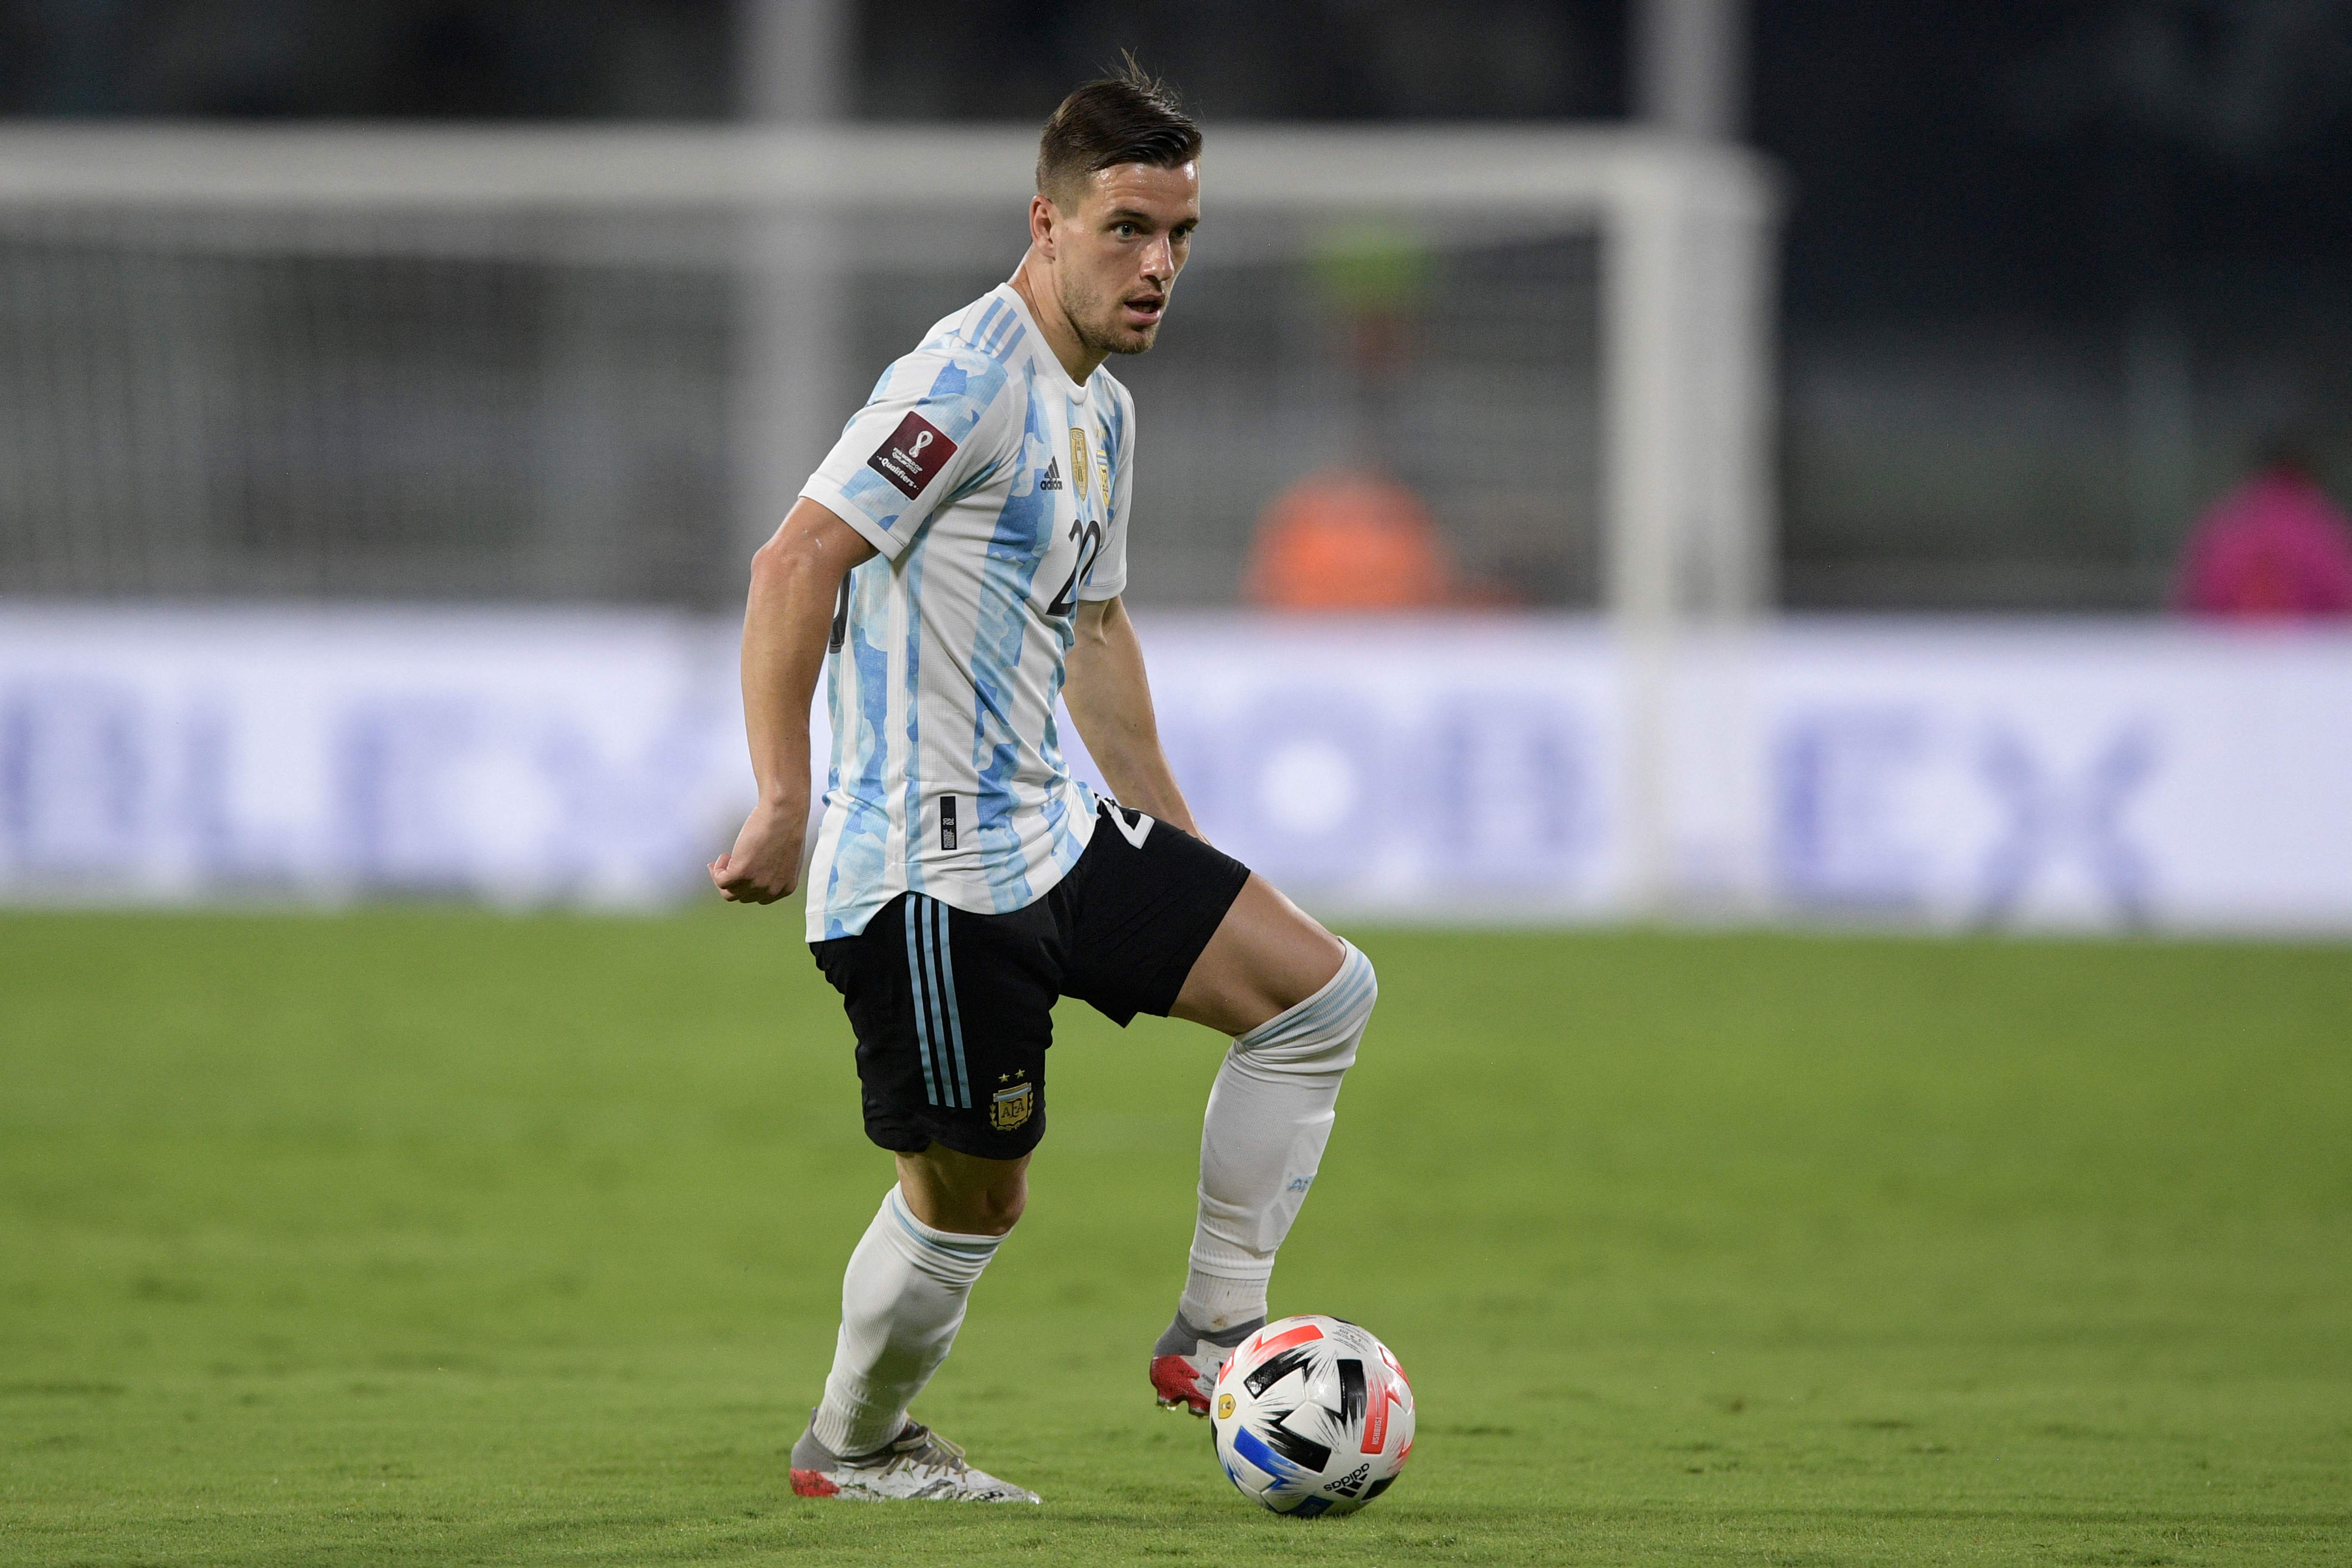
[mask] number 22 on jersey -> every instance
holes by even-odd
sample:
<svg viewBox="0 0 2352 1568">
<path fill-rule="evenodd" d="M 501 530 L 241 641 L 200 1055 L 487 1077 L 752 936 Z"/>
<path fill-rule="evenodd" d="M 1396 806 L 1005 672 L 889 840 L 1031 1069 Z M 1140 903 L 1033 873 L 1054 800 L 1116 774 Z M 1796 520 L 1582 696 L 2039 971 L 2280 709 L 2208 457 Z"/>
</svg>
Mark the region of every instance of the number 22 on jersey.
<svg viewBox="0 0 2352 1568">
<path fill-rule="evenodd" d="M 1047 616 L 1066 616 L 1074 612 L 1077 587 L 1084 582 L 1103 545 L 1103 521 L 1087 515 L 1087 511 L 1108 509 L 1107 483 L 1103 487 L 1100 506 L 1089 504 L 1089 498 L 1097 493 L 1097 486 L 1091 481 L 1097 471 L 1090 458 L 1086 431 L 1073 425 L 1069 429 L 1071 464 L 1071 493 L 1077 515 L 1070 524 L 1070 536 L 1079 548 L 1069 576 L 1047 607 Z"/>
</svg>

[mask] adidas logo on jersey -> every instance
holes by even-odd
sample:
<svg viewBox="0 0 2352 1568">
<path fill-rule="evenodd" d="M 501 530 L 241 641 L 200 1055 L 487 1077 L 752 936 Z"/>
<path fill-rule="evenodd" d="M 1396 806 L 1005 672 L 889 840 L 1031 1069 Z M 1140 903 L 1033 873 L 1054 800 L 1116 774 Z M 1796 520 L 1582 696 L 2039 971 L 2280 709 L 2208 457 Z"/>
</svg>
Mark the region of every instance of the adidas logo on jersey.
<svg viewBox="0 0 2352 1568">
<path fill-rule="evenodd" d="M 1057 459 L 1049 459 L 1048 468 L 1037 482 L 1037 489 L 1044 490 L 1061 490 L 1064 487 L 1062 479 L 1059 474 Z"/>
</svg>

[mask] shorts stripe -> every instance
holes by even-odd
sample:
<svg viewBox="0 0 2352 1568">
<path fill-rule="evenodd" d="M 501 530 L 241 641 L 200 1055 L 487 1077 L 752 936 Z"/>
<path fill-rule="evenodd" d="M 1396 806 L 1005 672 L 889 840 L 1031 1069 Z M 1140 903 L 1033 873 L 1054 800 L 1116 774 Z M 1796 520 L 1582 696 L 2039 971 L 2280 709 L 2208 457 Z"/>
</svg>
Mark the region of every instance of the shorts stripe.
<svg viewBox="0 0 2352 1568">
<path fill-rule="evenodd" d="M 944 1009 L 948 1026 L 947 1036 L 952 1046 L 954 1072 L 950 1080 L 955 1086 L 960 1109 L 971 1110 L 972 1103 L 959 1009 L 950 940 L 950 923 L 947 906 L 929 900 L 937 935 L 936 971 L 944 990 Z"/>
<path fill-rule="evenodd" d="M 960 1013 L 957 1007 L 949 939 L 949 910 L 938 901 L 911 892 L 908 896 L 909 965 L 915 982 L 919 1037 L 922 1051 L 929 1103 L 950 1109 L 971 1109 L 968 1068 L 964 1061 Z"/>
<path fill-rule="evenodd" d="M 941 1094 L 939 1103 L 950 1109 L 959 1108 L 961 1103 L 949 1063 L 947 1029 L 940 999 L 938 963 L 930 928 L 936 920 L 937 905 L 932 900 L 919 898 L 923 911 L 919 946 L 926 977 L 925 1004 L 928 1016 L 930 1049 L 937 1065 Z"/>
<path fill-rule="evenodd" d="M 919 1052 L 921 1059 L 928 1102 L 935 1106 L 940 1103 L 931 1052 L 931 1042 L 921 956 L 921 947 L 917 931 L 917 896 L 909 894 L 906 901 L 906 952 L 918 1039 Z"/>
</svg>

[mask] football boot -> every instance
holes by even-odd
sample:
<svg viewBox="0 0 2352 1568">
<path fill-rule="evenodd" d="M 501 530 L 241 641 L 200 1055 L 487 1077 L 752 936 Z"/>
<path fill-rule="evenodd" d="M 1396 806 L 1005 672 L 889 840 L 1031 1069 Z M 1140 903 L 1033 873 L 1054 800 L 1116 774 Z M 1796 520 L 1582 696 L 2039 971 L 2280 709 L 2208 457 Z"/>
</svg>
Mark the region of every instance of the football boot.
<svg viewBox="0 0 2352 1568">
<path fill-rule="evenodd" d="M 862 1500 L 905 1500 L 1040 1503 L 1039 1496 L 970 1466 L 962 1448 L 910 1419 L 890 1444 L 872 1454 L 847 1458 L 835 1454 L 817 1439 L 812 1426 L 794 1444 L 789 1463 L 792 1489 L 797 1496 Z"/>
<path fill-rule="evenodd" d="M 1219 1373 L 1236 1348 L 1267 1321 L 1262 1316 L 1213 1335 L 1195 1328 L 1179 1312 L 1154 1346 L 1149 1373 L 1159 1405 L 1169 1410 L 1187 1409 L 1196 1416 L 1206 1417 L 1210 1412 L 1213 1389 Z"/>
</svg>

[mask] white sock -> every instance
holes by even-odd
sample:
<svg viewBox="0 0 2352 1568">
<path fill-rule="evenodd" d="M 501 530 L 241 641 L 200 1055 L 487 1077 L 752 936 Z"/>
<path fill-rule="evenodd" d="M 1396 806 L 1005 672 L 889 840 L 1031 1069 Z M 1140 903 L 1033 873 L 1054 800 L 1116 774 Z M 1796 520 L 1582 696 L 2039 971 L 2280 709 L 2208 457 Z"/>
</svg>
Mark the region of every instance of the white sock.
<svg viewBox="0 0 2352 1568">
<path fill-rule="evenodd" d="M 970 1290 L 995 1252 L 1003 1237 L 938 1231 L 916 1219 L 894 1184 L 850 1259 L 844 1281 L 843 1313 L 835 1362 L 812 1426 L 818 1441 L 838 1457 L 855 1457 L 877 1451 L 898 1436 L 912 1401 L 947 1355 L 965 1314 Z"/>
<path fill-rule="evenodd" d="M 1347 944 L 1339 972 L 1316 994 L 1234 1040 L 1213 1088 L 1204 1119 L 1199 1213 L 1180 1314 L 1192 1326 L 1211 1334 L 1266 1314 L 1267 1289 L 1276 1253 L 1300 1210 L 1328 1140 L 1342 1078 L 1351 1063 L 1378 993 L 1372 965 L 1357 949 Z"/>
</svg>

